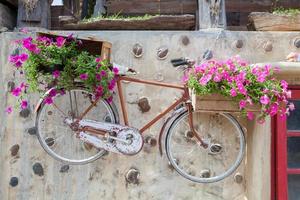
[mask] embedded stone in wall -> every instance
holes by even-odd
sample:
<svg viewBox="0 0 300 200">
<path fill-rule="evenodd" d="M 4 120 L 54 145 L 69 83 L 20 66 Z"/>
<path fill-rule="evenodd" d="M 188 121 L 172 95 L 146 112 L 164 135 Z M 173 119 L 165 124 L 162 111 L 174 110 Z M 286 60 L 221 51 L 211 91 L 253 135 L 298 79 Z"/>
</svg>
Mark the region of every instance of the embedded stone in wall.
<svg viewBox="0 0 300 200">
<path fill-rule="evenodd" d="M 33 166 L 33 170 L 34 174 L 35 174 L 39 176 L 43 176 L 44 175 L 44 171 L 42 165 L 39 163 L 35 163 Z"/>
<path fill-rule="evenodd" d="M 165 59 L 166 59 L 167 55 L 168 55 L 169 51 L 167 47 L 160 47 L 159 49 L 158 47 L 157 54 L 158 59 L 162 59 L 160 60 Z"/>
<path fill-rule="evenodd" d="M 25 118 L 27 118 L 30 114 L 30 109 L 28 108 L 21 110 L 19 114 L 20 114 L 20 117 Z"/>
<path fill-rule="evenodd" d="M 269 40 L 268 43 L 267 41 L 263 47 L 266 53 L 267 52 L 271 52 L 273 48 L 273 46 L 271 42 Z"/>
<path fill-rule="evenodd" d="M 208 60 L 212 58 L 213 56 L 213 54 L 211 50 L 206 50 L 203 55 L 203 59 Z"/>
<path fill-rule="evenodd" d="M 233 46 L 238 49 L 241 49 L 243 46 L 244 45 L 242 40 L 237 40 L 233 42 Z"/>
<path fill-rule="evenodd" d="M 68 172 L 69 168 L 70 168 L 69 165 L 63 165 L 60 169 L 61 174 L 62 173 L 64 173 Z"/>
<path fill-rule="evenodd" d="M 187 36 L 182 36 L 181 39 L 182 44 L 185 46 L 187 46 L 190 42 L 189 37 Z"/>
<path fill-rule="evenodd" d="M 149 104 L 149 102 L 147 98 L 146 97 L 142 97 L 144 98 L 139 99 L 138 104 L 139 107 L 142 112 L 143 113 L 148 112 L 151 108 Z"/>
<path fill-rule="evenodd" d="M 140 174 L 138 170 L 134 168 L 130 168 L 125 177 L 127 183 L 132 184 L 139 184 L 139 180 L 138 178 Z"/>
<path fill-rule="evenodd" d="M 32 135 L 36 135 L 36 131 L 37 131 L 36 127 L 32 127 L 27 130 L 28 134 Z"/>
<path fill-rule="evenodd" d="M 296 40 L 295 38 L 294 45 L 296 48 L 300 48 L 300 38 L 297 38 Z"/>
<path fill-rule="evenodd" d="M 15 83 L 13 81 L 9 81 L 7 84 L 7 89 L 10 93 L 15 87 Z"/>
<path fill-rule="evenodd" d="M 11 155 L 12 156 L 16 156 L 18 154 L 20 147 L 18 144 L 13 145 L 10 149 Z"/>
<path fill-rule="evenodd" d="M 137 58 L 138 58 L 142 57 L 143 53 L 143 48 L 141 44 L 136 43 L 133 47 L 132 50 L 133 55 Z"/>
<path fill-rule="evenodd" d="M 10 182 L 9 181 L 10 186 L 15 187 L 18 185 L 18 178 L 16 177 L 11 177 Z"/>
</svg>

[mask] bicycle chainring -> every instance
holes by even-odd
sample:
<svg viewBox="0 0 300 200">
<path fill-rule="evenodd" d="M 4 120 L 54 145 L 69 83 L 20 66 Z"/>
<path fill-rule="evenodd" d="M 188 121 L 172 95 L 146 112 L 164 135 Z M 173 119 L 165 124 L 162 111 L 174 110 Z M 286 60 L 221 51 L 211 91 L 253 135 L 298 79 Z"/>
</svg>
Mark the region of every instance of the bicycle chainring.
<svg viewBox="0 0 300 200">
<path fill-rule="evenodd" d="M 125 143 L 121 141 L 116 140 L 115 143 L 116 141 L 115 147 L 122 153 L 126 155 L 134 155 L 138 153 L 142 149 L 143 145 L 143 138 L 139 131 L 140 130 L 138 130 L 134 128 L 124 128 L 117 134 L 117 138 L 128 141 L 129 142 Z"/>
</svg>

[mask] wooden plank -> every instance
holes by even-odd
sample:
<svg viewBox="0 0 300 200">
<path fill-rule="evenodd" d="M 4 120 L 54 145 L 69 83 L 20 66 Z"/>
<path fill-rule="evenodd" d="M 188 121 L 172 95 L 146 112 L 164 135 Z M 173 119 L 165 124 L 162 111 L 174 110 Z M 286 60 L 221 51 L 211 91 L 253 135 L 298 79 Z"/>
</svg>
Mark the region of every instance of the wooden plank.
<svg viewBox="0 0 300 200">
<path fill-rule="evenodd" d="M 149 19 L 143 20 L 103 20 L 92 22 L 81 22 L 77 24 L 66 24 L 62 27 L 67 30 L 194 30 L 195 26 L 195 15 L 170 15 L 166 16 L 162 15 L 158 16 Z"/>
<path fill-rule="evenodd" d="M 268 11 L 270 12 L 272 8 L 273 2 L 272 0 L 254 0 L 250 1 L 240 0 L 226 0 L 225 5 L 226 3 L 226 11 L 229 12 L 255 12 L 253 11 L 260 12 L 264 12 Z M 290 8 L 300 8 L 300 1 L 298 0 L 288 0 L 282 1 L 282 0 L 277 3 L 278 8 L 279 7 Z"/>
<path fill-rule="evenodd" d="M 253 24 L 255 29 L 259 31 L 300 31 L 300 15 L 292 16 L 281 15 L 273 14 L 265 12 L 254 12 L 249 15 L 250 24 L 251 23 Z"/>
<path fill-rule="evenodd" d="M 118 13 L 125 14 L 195 14 L 195 13 L 197 9 L 197 1 L 195 0 L 163 0 L 159 1 L 155 0 L 134 0 L 128 1 L 112 0 L 108 0 L 106 4 L 108 14 L 114 14 Z"/>
</svg>

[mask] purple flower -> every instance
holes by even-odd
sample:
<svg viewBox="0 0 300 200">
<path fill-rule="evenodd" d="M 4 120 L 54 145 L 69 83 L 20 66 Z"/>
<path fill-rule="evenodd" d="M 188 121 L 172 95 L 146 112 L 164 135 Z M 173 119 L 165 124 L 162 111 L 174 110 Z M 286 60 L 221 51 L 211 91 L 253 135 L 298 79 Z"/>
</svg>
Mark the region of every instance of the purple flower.
<svg viewBox="0 0 300 200">
<path fill-rule="evenodd" d="M 16 87 L 18 88 L 14 88 L 11 93 L 15 96 L 17 97 L 18 95 L 19 97 L 22 91 L 20 87 Z"/>
<path fill-rule="evenodd" d="M 84 73 L 85 74 L 80 74 L 79 78 L 82 80 L 87 80 L 88 78 L 88 74 Z"/>
<path fill-rule="evenodd" d="M 26 100 L 22 100 L 21 104 L 21 108 L 24 109 L 28 107 L 28 102 Z"/>
<path fill-rule="evenodd" d="M 246 101 L 245 100 L 241 100 L 239 103 L 240 110 L 241 109 L 246 107 Z"/>
<path fill-rule="evenodd" d="M 60 74 L 60 71 L 59 70 L 55 70 L 52 74 L 54 78 L 57 78 L 55 79 L 59 78 Z"/>
<path fill-rule="evenodd" d="M 100 73 L 101 76 L 106 76 L 107 72 L 106 74 L 106 71 L 102 70 Z"/>
<path fill-rule="evenodd" d="M 268 96 L 266 95 L 262 96 L 260 99 L 260 103 L 264 105 L 267 105 L 270 101 Z"/>
<path fill-rule="evenodd" d="M 22 82 L 20 85 L 21 90 L 22 89 L 26 89 L 27 87 L 26 83 Z"/>
<path fill-rule="evenodd" d="M 47 97 L 44 99 L 45 103 L 49 105 L 53 103 L 53 101 L 52 97 Z"/>
<path fill-rule="evenodd" d="M 98 63 L 101 62 L 101 58 L 96 58 L 95 61 L 96 62 Z"/>
<path fill-rule="evenodd" d="M 60 36 L 56 38 L 56 43 L 57 47 L 62 47 L 63 46 L 65 42 L 65 38 L 64 38 Z"/>
<path fill-rule="evenodd" d="M 6 108 L 5 112 L 9 114 L 12 112 L 12 107 L 10 106 Z"/>
<path fill-rule="evenodd" d="M 115 75 L 117 75 L 119 73 L 119 69 L 116 67 L 114 67 L 113 70 L 112 70 Z"/>
<path fill-rule="evenodd" d="M 288 88 L 288 84 L 285 80 L 281 80 L 281 85 L 284 90 L 286 90 Z"/>
</svg>

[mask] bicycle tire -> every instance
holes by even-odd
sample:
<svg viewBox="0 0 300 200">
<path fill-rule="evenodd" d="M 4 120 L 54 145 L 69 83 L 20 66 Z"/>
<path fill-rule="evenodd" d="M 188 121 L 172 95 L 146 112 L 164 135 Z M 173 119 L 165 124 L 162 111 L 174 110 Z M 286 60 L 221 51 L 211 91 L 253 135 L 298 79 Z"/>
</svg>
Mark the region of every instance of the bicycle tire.
<svg viewBox="0 0 300 200">
<path fill-rule="evenodd" d="M 191 181 L 198 183 L 211 183 L 220 181 L 231 175 L 234 171 L 238 168 L 242 161 L 245 153 L 245 139 L 244 132 L 241 126 L 238 122 L 231 114 L 227 113 L 218 113 L 220 114 L 226 118 L 236 129 L 239 137 L 239 141 L 240 149 L 233 165 L 230 167 L 223 173 L 213 177 L 204 178 L 202 177 L 198 177 L 191 175 L 187 172 L 181 169 L 176 161 L 173 156 L 170 148 L 170 144 L 171 138 L 174 133 L 174 127 L 181 121 L 186 117 L 188 117 L 188 111 L 186 110 L 180 114 L 172 121 L 170 126 L 167 132 L 165 140 L 165 149 L 167 157 L 170 163 L 176 171 L 179 174 L 185 178 Z M 195 120 L 194 123 L 195 125 Z"/>
<path fill-rule="evenodd" d="M 66 158 L 63 156 L 56 154 L 50 147 L 46 142 L 45 138 L 43 138 L 40 129 L 40 122 L 41 114 L 47 105 L 45 102 L 43 102 L 40 109 L 38 111 L 36 117 L 35 125 L 37 132 L 37 137 L 40 144 L 45 151 L 52 157 L 57 160 L 67 164 L 74 165 L 81 165 L 89 163 L 94 161 L 98 159 L 104 155 L 107 151 L 103 150 L 104 149 L 99 150 L 96 154 L 88 158 L 79 160 Z M 100 99 L 99 103 L 101 103 L 106 106 L 106 108 L 111 115 L 111 122 L 109 123 L 118 123 L 119 118 L 116 109 L 115 105 L 113 103 L 111 104 L 106 101 L 107 100 L 101 99 Z M 75 88 L 70 91 L 76 90 L 79 91 L 87 92 L 85 93 L 91 94 L 85 90 L 81 88 Z"/>
</svg>

